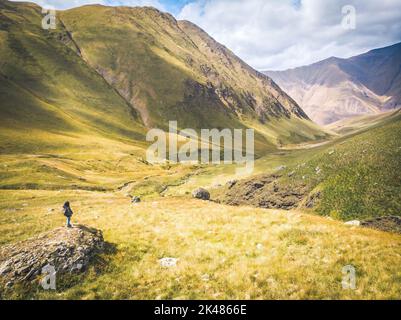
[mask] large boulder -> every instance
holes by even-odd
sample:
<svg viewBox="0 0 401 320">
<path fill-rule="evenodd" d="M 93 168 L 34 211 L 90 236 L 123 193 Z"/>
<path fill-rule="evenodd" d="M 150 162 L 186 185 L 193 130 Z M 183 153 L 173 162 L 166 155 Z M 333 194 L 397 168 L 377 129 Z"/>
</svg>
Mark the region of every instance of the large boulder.
<svg viewBox="0 0 401 320">
<path fill-rule="evenodd" d="M 42 269 L 47 266 L 51 266 L 56 271 L 58 275 L 65 273 L 82 272 L 86 269 L 95 255 L 104 249 L 104 241 L 101 231 L 83 226 L 76 225 L 72 228 L 68 228 L 62 227 L 49 232 L 44 233 L 24 241 L 9 245 L 0 248 L 0 280 L 5 282 L 9 286 L 19 282 L 32 281 L 42 274 Z"/>
<path fill-rule="evenodd" d="M 194 191 L 193 191 L 192 195 L 194 198 L 207 201 L 208 200 L 210 200 L 210 194 L 207 190 L 202 188 L 199 188 Z"/>
</svg>

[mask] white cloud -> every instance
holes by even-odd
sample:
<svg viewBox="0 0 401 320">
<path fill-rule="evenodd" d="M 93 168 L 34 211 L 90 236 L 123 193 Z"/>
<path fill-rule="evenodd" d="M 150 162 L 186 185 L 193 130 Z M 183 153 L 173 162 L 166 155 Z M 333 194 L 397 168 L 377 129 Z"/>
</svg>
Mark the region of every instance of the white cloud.
<svg viewBox="0 0 401 320">
<path fill-rule="evenodd" d="M 401 41 L 401 0 L 217 0 L 193 0 L 189 4 L 185 5 L 176 17 L 189 20 L 197 24 L 217 40 L 225 45 L 252 66 L 260 70 L 279 70 L 312 63 L 333 56 L 348 57 L 362 53 L 371 49 L 386 46 Z M 105 5 L 152 6 L 164 11 L 170 9 L 174 0 L 31 0 L 45 7 L 50 5 L 60 10 L 87 4 L 99 3 Z M 351 5 L 356 8 L 356 30 L 344 30 L 340 24 L 343 18 L 342 9 L 346 5 Z M 185 3 L 177 0 L 176 4 Z"/>
<path fill-rule="evenodd" d="M 218 41 L 224 44 L 255 68 L 262 70 L 278 70 L 312 63 L 332 56 L 347 57 L 358 54 L 371 49 L 392 44 L 401 40 L 401 0 L 339 0 L 335 1 L 309 0 L 296 1 L 289 0 L 196 0 L 182 9 L 177 18 L 189 20 L 197 24 L 210 34 Z M 356 10 L 356 30 L 345 30 L 341 24 L 343 18 L 342 9 L 346 5 L 353 5 Z"/>
</svg>

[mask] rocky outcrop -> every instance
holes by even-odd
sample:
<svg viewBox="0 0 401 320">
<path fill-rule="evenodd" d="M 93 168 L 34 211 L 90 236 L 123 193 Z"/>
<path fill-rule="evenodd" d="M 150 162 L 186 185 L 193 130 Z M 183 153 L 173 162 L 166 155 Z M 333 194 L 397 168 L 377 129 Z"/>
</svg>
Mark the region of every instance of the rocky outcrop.
<svg viewBox="0 0 401 320">
<path fill-rule="evenodd" d="M 263 175 L 254 177 L 238 182 L 233 185 L 226 185 L 226 191 L 222 199 L 217 199 L 223 203 L 236 206 L 243 205 L 250 205 L 256 207 L 271 209 L 281 209 L 288 210 L 296 208 L 304 198 L 306 195 L 308 190 L 305 185 L 289 185 L 281 184 L 280 181 L 281 175 L 272 174 L 274 175 Z"/>
<path fill-rule="evenodd" d="M 361 226 L 364 227 L 371 228 L 383 231 L 388 232 L 398 233 L 401 234 L 401 217 L 393 216 L 386 216 L 368 220 L 361 222 Z"/>
<path fill-rule="evenodd" d="M 42 274 L 42 269 L 46 266 L 54 267 L 57 274 L 83 272 L 89 265 L 95 255 L 103 251 L 104 247 L 104 241 L 101 231 L 83 226 L 75 226 L 72 228 L 59 228 L 30 239 L 0 248 L 0 280 L 10 286 L 16 283 L 29 281 L 33 281 Z"/>
</svg>

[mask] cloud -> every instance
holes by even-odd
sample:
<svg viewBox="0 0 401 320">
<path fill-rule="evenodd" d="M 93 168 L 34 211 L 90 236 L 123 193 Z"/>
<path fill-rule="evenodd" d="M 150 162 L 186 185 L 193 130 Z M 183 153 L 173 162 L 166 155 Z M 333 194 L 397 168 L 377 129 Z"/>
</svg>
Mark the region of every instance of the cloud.
<svg viewBox="0 0 401 320">
<path fill-rule="evenodd" d="M 105 5 L 150 6 L 175 14 L 177 18 L 189 20 L 197 24 L 217 40 L 225 45 L 249 64 L 258 70 L 280 70 L 308 64 L 333 56 L 342 57 L 348 57 L 362 53 L 374 48 L 383 47 L 401 41 L 401 0 L 246 0 L 31 0 L 45 7 L 50 5 L 59 9 L 64 9 L 89 4 L 97 3 Z M 356 11 L 356 30 L 347 30 L 342 27 L 343 14 L 342 9 L 346 4 L 354 7 Z"/>
<path fill-rule="evenodd" d="M 196 0 L 183 7 L 177 18 L 192 21 L 200 26 L 218 41 L 224 44 L 251 65 L 260 70 L 279 70 L 312 63 L 332 56 L 349 57 L 376 48 L 392 44 L 401 40 L 401 0 L 340 0 L 334 1 L 304 0 Z M 347 5 L 355 7 L 356 17 L 356 29 L 345 29 L 342 25 L 343 15 L 342 8 Z"/>
</svg>

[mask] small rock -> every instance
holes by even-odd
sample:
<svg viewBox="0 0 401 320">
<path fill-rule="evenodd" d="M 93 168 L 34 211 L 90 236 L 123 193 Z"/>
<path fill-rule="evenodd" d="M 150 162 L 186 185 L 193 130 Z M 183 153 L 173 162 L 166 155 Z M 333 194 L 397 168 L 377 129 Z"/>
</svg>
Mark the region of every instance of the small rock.
<svg viewBox="0 0 401 320">
<path fill-rule="evenodd" d="M 281 171 L 286 169 L 286 166 L 282 165 L 278 167 L 277 166 L 276 171 Z"/>
<path fill-rule="evenodd" d="M 202 274 L 201 280 L 206 282 L 210 280 L 210 276 L 208 274 L 204 274 L 203 276 Z"/>
<path fill-rule="evenodd" d="M 289 177 L 291 177 L 295 175 L 295 171 L 293 171 L 289 173 L 288 176 Z"/>
<path fill-rule="evenodd" d="M 137 196 L 133 197 L 131 202 L 134 204 L 139 203 L 141 202 L 141 198 Z"/>
<path fill-rule="evenodd" d="M 362 223 L 358 220 L 351 220 L 353 221 L 349 221 L 345 223 L 345 225 L 352 226 L 360 226 L 361 224 Z"/>
<path fill-rule="evenodd" d="M 202 188 L 200 188 L 196 190 L 192 193 L 192 195 L 194 198 L 207 201 L 210 200 L 210 193 L 206 190 Z"/>
<path fill-rule="evenodd" d="M 227 182 L 227 187 L 230 189 L 236 185 L 238 181 L 239 180 L 231 180 Z"/>
<path fill-rule="evenodd" d="M 177 263 L 178 263 L 179 259 L 175 258 L 163 258 L 159 260 L 160 265 L 165 268 L 169 268 L 176 267 Z"/>
<path fill-rule="evenodd" d="M 259 243 L 259 244 L 256 245 L 257 250 L 262 250 L 263 249 L 263 245 Z"/>
</svg>

